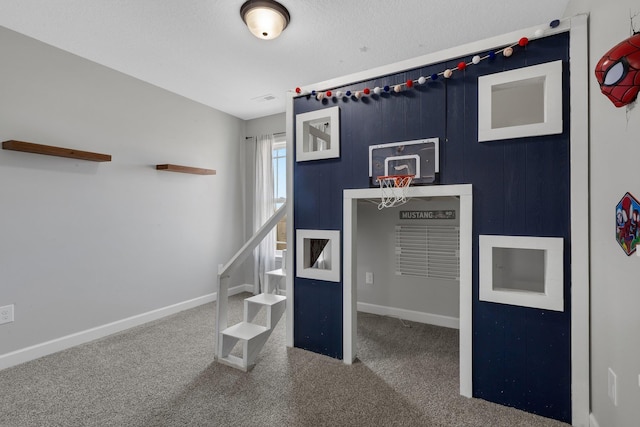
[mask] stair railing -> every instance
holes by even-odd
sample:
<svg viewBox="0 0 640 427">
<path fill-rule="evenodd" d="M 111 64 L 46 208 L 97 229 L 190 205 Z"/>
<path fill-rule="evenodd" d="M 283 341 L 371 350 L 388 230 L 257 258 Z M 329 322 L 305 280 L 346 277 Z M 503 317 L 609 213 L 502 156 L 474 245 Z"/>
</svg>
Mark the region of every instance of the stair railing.
<svg viewBox="0 0 640 427">
<path fill-rule="evenodd" d="M 286 203 L 284 203 L 256 232 L 238 251 L 226 264 L 219 266 L 217 282 L 218 285 L 216 307 L 216 357 L 221 358 L 222 354 L 220 343 L 222 343 L 221 332 L 227 328 L 228 324 L 228 293 L 230 274 L 238 268 L 286 214 Z"/>
</svg>

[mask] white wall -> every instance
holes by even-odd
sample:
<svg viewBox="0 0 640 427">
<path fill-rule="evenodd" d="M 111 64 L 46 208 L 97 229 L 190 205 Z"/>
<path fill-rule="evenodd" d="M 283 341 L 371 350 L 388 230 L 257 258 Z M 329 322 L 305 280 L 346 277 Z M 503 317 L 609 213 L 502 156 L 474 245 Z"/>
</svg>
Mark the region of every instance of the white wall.
<svg viewBox="0 0 640 427">
<path fill-rule="evenodd" d="M 591 287 L 591 406 L 593 417 L 601 427 L 622 427 L 638 425 L 640 418 L 640 388 L 638 383 L 640 372 L 640 341 L 637 330 L 640 323 L 640 257 L 626 255 L 615 241 L 615 206 L 627 191 L 640 198 L 639 160 L 640 156 L 640 110 L 636 103 L 635 108 L 617 108 L 601 93 L 593 72 L 598 61 L 610 48 L 630 36 L 630 15 L 640 13 L 640 4 L 635 0 L 616 0 L 604 2 L 592 0 L 580 1 L 573 0 L 566 11 L 567 16 L 580 12 L 589 12 L 590 160 L 590 185 L 591 241 L 590 245 Z M 614 406 L 607 395 L 607 371 L 610 367 L 617 375 L 618 405 Z M 634 20 L 635 29 L 640 29 L 640 16 Z"/>
<path fill-rule="evenodd" d="M 399 276 L 395 274 L 395 226 L 399 224 L 420 225 L 459 225 L 458 214 L 455 220 L 399 220 L 399 212 L 403 210 L 454 210 L 458 213 L 459 199 L 444 197 L 429 200 L 413 199 L 401 207 L 378 210 L 377 205 L 367 201 L 360 201 L 358 206 L 357 239 L 357 290 L 359 309 L 365 311 L 371 310 L 370 305 L 385 307 L 393 309 L 406 310 L 449 318 L 455 324 L 459 316 L 459 281 L 421 278 L 409 276 Z M 365 284 L 365 272 L 373 272 L 374 284 Z M 423 316 L 423 320 L 429 324 L 429 316 Z"/>
<path fill-rule="evenodd" d="M 245 131 L 247 136 L 255 136 L 279 133 L 285 132 L 285 123 L 286 117 L 284 112 L 282 113 L 246 121 L 246 126 Z"/>
<path fill-rule="evenodd" d="M 243 244 L 240 189 L 240 143 L 244 140 L 243 121 L 0 27 L 0 55 L 2 62 L 0 85 L 0 140 L 14 139 L 113 155 L 113 162 L 100 163 L 0 150 L 0 305 L 15 304 L 15 323 L 0 325 L 0 360 L 2 355 L 188 300 L 210 295 L 216 290 L 217 265 L 225 262 Z M 217 169 L 215 177 L 156 171 L 154 164 L 167 163 Z"/>
</svg>

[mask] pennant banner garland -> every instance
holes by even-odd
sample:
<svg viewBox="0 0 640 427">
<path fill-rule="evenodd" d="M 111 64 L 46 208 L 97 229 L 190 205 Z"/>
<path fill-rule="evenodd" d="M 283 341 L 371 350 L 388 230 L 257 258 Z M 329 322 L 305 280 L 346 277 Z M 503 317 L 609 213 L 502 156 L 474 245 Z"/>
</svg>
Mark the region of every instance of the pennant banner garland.
<svg viewBox="0 0 640 427">
<path fill-rule="evenodd" d="M 497 51 L 491 51 L 484 56 L 474 55 L 469 62 L 461 61 L 455 68 L 447 69 L 429 76 L 422 76 L 414 80 L 412 79 L 392 85 L 388 85 L 371 89 L 367 87 L 357 90 L 348 90 L 344 92 L 338 90 L 334 92 L 330 90 L 320 91 L 313 90 L 309 91 L 304 90 L 299 87 L 295 88 L 295 93 L 300 96 L 314 97 L 320 101 L 325 98 L 330 98 L 335 97 L 339 99 L 345 97 L 353 97 L 359 99 L 372 93 L 378 95 L 384 92 L 393 92 L 398 93 L 405 89 L 411 89 L 416 84 L 421 85 L 425 84 L 428 80 L 434 81 L 441 77 L 448 79 L 452 77 L 454 72 L 465 70 L 468 66 L 475 65 L 484 60 L 493 60 L 499 55 L 506 57 L 510 57 L 514 52 L 514 48 L 519 47 L 523 48 L 528 45 L 529 41 L 528 37 L 522 37 L 516 42 Z M 549 27 L 554 28 L 559 27 L 560 21 L 556 19 L 550 22 Z M 544 33 L 544 29 L 538 29 L 535 33 L 535 37 L 541 37 Z"/>
</svg>

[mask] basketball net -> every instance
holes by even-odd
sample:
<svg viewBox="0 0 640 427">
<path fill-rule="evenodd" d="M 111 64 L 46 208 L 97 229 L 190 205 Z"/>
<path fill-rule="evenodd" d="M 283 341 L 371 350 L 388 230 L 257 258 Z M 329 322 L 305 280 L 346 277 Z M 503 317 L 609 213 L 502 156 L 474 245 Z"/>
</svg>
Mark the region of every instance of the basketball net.
<svg viewBox="0 0 640 427">
<path fill-rule="evenodd" d="M 378 205 L 378 210 L 399 206 L 407 202 L 406 191 L 415 176 L 411 175 L 389 175 L 387 176 L 379 176 L 378 181 L 380 185 L 381 193 L 381 201 Z"/>
</svg>

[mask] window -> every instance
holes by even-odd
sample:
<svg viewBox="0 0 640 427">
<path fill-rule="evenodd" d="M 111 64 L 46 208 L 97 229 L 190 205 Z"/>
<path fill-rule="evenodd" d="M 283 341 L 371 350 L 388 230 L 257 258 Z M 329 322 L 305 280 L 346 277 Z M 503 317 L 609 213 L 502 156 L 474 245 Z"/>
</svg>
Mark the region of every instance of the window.
<svg viewBox="0 0 640 427">
<path fill-rule="evenodd" d="M 286 202 L 286 140 L 284 135 L 275 136 L 273 148 L 273 152 L 274 194 L 275 208 L 278 209 Z M 276 255 L 281 256 L 281 250 L 286 249 L 286 216 L 277 224 L 276 231 Z"/>
<path fill-rule="evenodd" d="M 296 162 L 340 157 L 339 122 L 339 106 L 329 108 L 300 114 L 296 115 Z"/>
<path fill-rule="evenodd" d="M 297 277 L 316 279 L 336 282 L 340 281 L 340 230 L 316 230 L 300 229 L 296 231 L 296 247 Z"/>
<path fill-rule="evenodd" d="M 564 267 L 563 258 L 564 238 L 555 237 L 511 236 L 495 235 L 479 235 L 479 300 L 484 301 L 558 311 L 564 311 Z"/>
<path fill-rule="evenodd" d="M 486 141 L 563 133 L 562 108 L 562 60 L 555 61 L 478 77 L 478 141 Z"/>
</svg>

